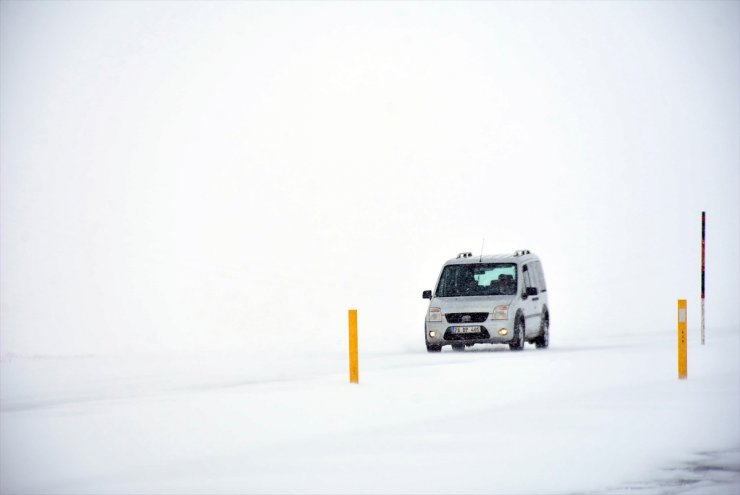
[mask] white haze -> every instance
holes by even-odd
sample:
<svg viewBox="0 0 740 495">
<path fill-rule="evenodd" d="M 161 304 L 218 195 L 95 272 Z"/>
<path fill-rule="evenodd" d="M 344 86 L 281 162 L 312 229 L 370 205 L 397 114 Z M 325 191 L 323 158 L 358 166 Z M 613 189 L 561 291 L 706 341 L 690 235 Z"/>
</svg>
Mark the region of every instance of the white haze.
<svg viewBox="0 0 740 495">
<path fill-rule="evenodd" d="M 423 349 L 423 290 L 432 288 L 442 262 L 460 251 L 495 253 L 527 248 L 541 255 L 549 282 L 553 338 L 674 330 L 676 298 L 689 299 L 690 332 L 699 327 L 700 211 L 707 210 L 707 327 L 736 326 L 740 318 L 740 199 L 740 43 L 738 2 L 494 2 L 490 3 L 340 2 L 1 2 L 0 7 L 0 199 L 1 351 L 7 355 L 118 353 L 141 351 L 251 348 L 266 352 L 341 349 L 346 345 L 346 310 L 358 308 L 363 349 Z"/>
</svg>

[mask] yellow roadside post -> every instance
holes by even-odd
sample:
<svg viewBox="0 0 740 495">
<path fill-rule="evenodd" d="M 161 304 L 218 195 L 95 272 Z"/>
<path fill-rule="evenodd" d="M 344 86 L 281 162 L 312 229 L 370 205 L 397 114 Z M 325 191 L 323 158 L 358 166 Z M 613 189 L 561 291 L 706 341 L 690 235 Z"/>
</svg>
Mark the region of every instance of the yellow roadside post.
<svg viewBox="0 0 740 495">
<path fill-rule="evenodd" d="M 350 372 L 350 383 L 359 383 L 358 347 L 357 324 L 357 309 L 349 309 L 349 350 Z"/>
<path fill-rule="evenodd" d="M 687 305 L 686 300 L 680 299 L 678 301 L 678 375 L 679 379 L 687 379 L 687 317 L 686 313 L 687 309 Z"/>
</svg>

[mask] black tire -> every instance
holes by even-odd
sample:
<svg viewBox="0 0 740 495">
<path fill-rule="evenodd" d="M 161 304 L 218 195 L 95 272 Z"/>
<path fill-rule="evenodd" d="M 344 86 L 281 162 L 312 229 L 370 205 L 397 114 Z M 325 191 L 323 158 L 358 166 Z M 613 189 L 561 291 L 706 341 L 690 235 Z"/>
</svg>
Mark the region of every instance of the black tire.
<svg viewBox="0 0 740 495">
<path fill-rule="evenodd" d="M 465 344 L 452 344 L 452 348 L 454 352 L 455 351 L 459 352 L 464 351 L 465 347 Z"/>
<path fill-rule="evenodd" d="M 523 350 L 525 342 L 525 333 L 524 320 L 521 317 L 517 319 L 515 326 L 514 335 L 515 339 L 509 344 L 510 350 L 515 351 L 519 351 Z"/>
<path fill-rule="evenodd" d="M 546 315 L 544 315 L 542 321 L 540 329 L 540 334 L 534 341 L 536 348 L 542 349 L 548 348 L 549 344 L 549 317 Z"/>
</svg>

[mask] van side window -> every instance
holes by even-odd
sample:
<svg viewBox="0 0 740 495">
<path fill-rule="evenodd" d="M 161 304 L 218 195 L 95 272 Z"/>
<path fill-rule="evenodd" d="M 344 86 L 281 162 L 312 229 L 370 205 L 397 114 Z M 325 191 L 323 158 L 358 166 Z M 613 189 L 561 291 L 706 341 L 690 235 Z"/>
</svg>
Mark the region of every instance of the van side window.
<svg viewBox="0 0 740 495">
<path fill-rule="evenodd" d="M 532 261 L 529 266 L 531 266 L 530 275 L 531 280 L 533 285 L 531 286 L 538 288 L 539 291 L 540 287 L 540 283 L 539 276 L 538 265 L 537 261 Z"/>
<path fill-rule="evenodd" d="M 535 264 L 535 270 L 537 281 L 537 285 L 539 292 L 544 292 L 547 290 L 546 287 L 544 275 L 541 264 L 538 260 Z"/>
<path fill-rule="evenodd" d="M 531 280 L 530 273 L 528 267 L 528 265 L 524 265 L 522 268 L 523 274 L 523 280 L 526 288 L 534 287 Z"/>
<path fill-rule="evenodd" d="M 536 271 L 534 268 L 534 263 L 526 264 L 526 275 L 524 279 L 525 285 L 526 288 L 535 287 L 537 286 L 536 275 Z M 529 268 L 532 267 L 532 269 Z"/>
</svg>

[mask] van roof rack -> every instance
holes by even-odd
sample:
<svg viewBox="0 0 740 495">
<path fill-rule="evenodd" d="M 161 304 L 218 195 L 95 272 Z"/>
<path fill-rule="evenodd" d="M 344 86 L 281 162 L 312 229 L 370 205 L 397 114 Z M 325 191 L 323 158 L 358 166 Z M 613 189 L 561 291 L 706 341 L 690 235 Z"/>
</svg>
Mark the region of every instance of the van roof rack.
<svg viewBox="0 0 740 495">
<path fill-rule="evenodd" d="M 514 256 L 518 257 L 521 256 L 531 254 L 531 252 L 530 251 L 525 249 L 526 250 L 519 250 L 515 252 Z"/>
<path fill-rule="evenodd" d="M 472 256 L 472 252 L 462 252 L 457 255 L 456 259 L 473 257 Z"/>
</svg>

